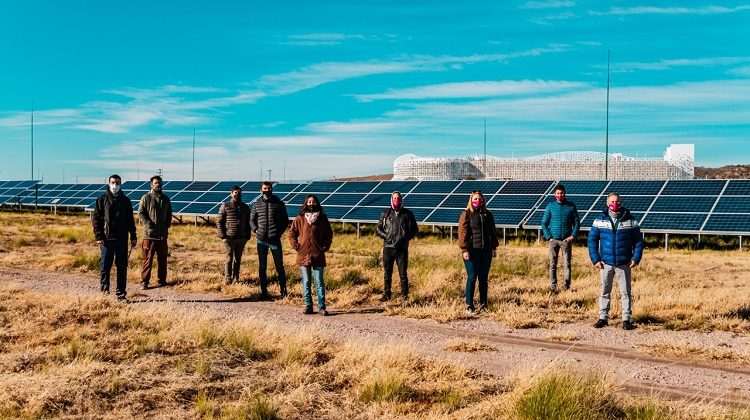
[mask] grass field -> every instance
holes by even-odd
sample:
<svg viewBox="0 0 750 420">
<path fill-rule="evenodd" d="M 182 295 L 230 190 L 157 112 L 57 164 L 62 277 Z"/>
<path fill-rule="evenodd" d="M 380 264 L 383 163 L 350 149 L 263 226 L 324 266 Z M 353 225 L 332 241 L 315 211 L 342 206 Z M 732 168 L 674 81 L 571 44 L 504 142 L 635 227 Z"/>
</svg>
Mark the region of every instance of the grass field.
<svg viewBox="0 0 750 420">
<path fill-rule="evenodd" d="M 362 343 L 338 344 L 311 331 L 292 331 L 251 321 L 221 321 L 165 305 L 146 310 L 105 298 L 75 298 L 62 294 L 33 292 L 0 283 L 0 418 L 78 417 L 279 418 L 411 418 L 730 419 L 750 419 L 747 409 L 681 401 L 672 403 L 650 398 L 629 398 L 614 378 L 570 370 L 564 365 L 545 366 L 507 378 L 495 378 L 450 364 L 426 359 L 407 350 L 391 347 L 374 350 Z M 647 249 L 643 263 L 634 273 L 635 319 L 645 328 L 662 329 L 719 330 L 747 334 L 750 330 L 747 273 L 750 269 L 750 253 L 735 251 L 669 251 Z M 551 328 L 563 323 L 592 322 L 597 314 L 598 277 L 581 246 L 574 249 L 573 291 L 550 295 L 547 291 L 547 248 L 535 243 L 515 243 L 500 249 L 490 276 L 490 311 L 480 316 L 517 328 Z M 0 213 L 0 265 L 87 274 L 96 282 L 99 255 L 87 216 Z M 457 247 L 439 236 L 425 235 L 412 243 L 410 265 L 412 301 L 388 309 L 395 315 L 448 321 L 463 318 L 464 271 Z M 175 225 L 171 234 L 170 280 L 177 289 L 201 292 L 214 291 L 230 298 L 257 295 L 257 262 L 253 247 L 248 247 L 241 274 L 246 284 L 223 286 L 223 248 L 212 226 Z M 379 265 L 380 240 L 368 234 L 360 238 L 337 229 L 326 275 L 330 307 L 351 308 L 376 305 L 382 289 L 382 269 Z M 733 359 L 734 354 L 706 354 L 697 348 L 654 346 L 645 351 L 674 354 L 701 360 Z M 298 272 L 288 248 L 285 257 L 293 295 L 276 303 L 302 306 Z M 482 343 L 457 341 L 445 350 L 469 353 L 495 351 Z M 140 256 L 135 250 L 128 270 L 131 290 L 137 285 Z M 549 339 L 572 342 L 577 338 L 558 333 Z"/>
<path fill-rule="evenodd" d="M 746 334 L 750 333 L 750 283 L 746 280 L 750 267 L 750 253 L 745 251 L 677 250 L 665 251 L 660 247 L 646 249 L 642 264 L 633 272 L 634 322 L 650 328 L 705 331 L 718 330 Z M 592 322 L 597 318 L 599 284 L 598 273 L 590 264 L 585 246 L 574 246 L 573 290 L 552 295 L 548 291 L 548 261 L 546 245 L 520 241 L 500 248 L 490 273 L 489 310 L 484 316 L 513 328 L 551 328 L 563 323 Z M 0 265 L 86 273 L 97 276 L 99 252 L 87 217 L 2 212 L 0 216 Z M 465 271 L 456 245 L 436 235 L 426 234 L 412 242 L 410 249 L 409 270 L 411 298 L 409 304 L 392 306 L 389 310 L 395 314 L 418 318 L 429 318 L 444 322 L 465 317 L 463 299 Z M 219 292 L 228 297 L 249 297 L 258 293 L 256 252 L 252 240 L 247 246 L 242 267 L 242 284 L 223 286 L 223 247 L 212 226 L 181 224 L 173 227 L 170 238 L 169 281 L 185 291 Z M 358 238 L 353 233 L 342 233 L 338 224 L 325 275 L 329 306 L 344 309 L 375 305 L 382 291 L 381 240 L 370 233 Z M 291 296 L 280 303 L 302 305 L 299 276 L 293 251 L 285 246 L 285 268 L 289 278 Z M 138 285 L 141 253 L 136 247 L 131 257 L 128 276 L 131 289 Z M 621 310 L 619 296 L 615 286 L 611 315 L 616 320 Z M 273 263 L 269 261 L 269 276 L 274 279 Z M 398 294 L 398 277 L 395 272 L 394 293 Z M 277 293 L 278 289 L 272 286 L 271 293 Z"/>
</svg>

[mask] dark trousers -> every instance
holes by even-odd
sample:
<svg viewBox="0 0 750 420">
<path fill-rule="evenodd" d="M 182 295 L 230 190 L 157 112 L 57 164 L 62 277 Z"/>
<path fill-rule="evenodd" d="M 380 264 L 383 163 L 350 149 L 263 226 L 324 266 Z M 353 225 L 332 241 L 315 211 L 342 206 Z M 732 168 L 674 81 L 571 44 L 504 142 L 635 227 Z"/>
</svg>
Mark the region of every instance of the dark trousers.
<svg viewBox="0 0 750 420">
<path fill-rule="evenodd" d="M 158 267 L 157 278 L 159 284 L 166 284 L 168 247 L 167 240 L 155 240 L 145 239 L 142 244 L 143 254 L 143 264 L 141 278 L 142 283 L 148 285 L 151 277 L 152 266 L 154 254 L 156 254 Z"/>
<path fill-rule="evenodd" d="M 468 307 L 474 308 L 473 300 L 475 285 L 478 279 L 479 287 L 479 300 L 480 306 L 486 306 L 488 303 L 488 277 L 492 260 L 492 249 L 476 250 L 473 249 L 469 251 L 469 259 L 464 261 L 465 266 L 467 273 L 467 280 L 465 292 L 465 302 Z"/>
<path fill-rule="evenodd" d="M 275 266 L 281 294 L 286 295 L 286 277 L 283 262 L 283 252 L 280 240 L 270 241 L 265 241 L 257 240 L 257 247 L 259 262 L 259 279 L 261 290 L 261 294 L 266 295 L 268 282 L 267 277 L 267 266 L 268 252 L 270 249 Z"/>
<path fill-rule="evenodd" d="M 105 240 L 100 247 L 101 254 L 100 259 L 100 269 L 101 275 L 100 280 L 102 292 L 109 293 L 110 287 L 110 273 L 114 261 L 117 271 L 116 280 L 116 295 L 119 297 L 125 297 L 126 293 L 127 266 L 128 264 L 128 239 L 121 240 Z"/>
<path fill-rule="evenodd" d="M 225 276 L 228 283 L 234 280 L 239 280 L 239 275 L 242 256 L 247 240 L 245 239 L 236 239 L 226 238 L 224 242 L 226 254 L 225 271 Z"/>
<path fill-rule="evenodd" d="M 404 297 L 408 297 L 409 289 L 407 273 L 408 265 L 408 248 L 400 249 L 384 247 L 383 252 L 384 278 L 384 296 L 390 298 L 391 294 L 392 275 L 394 262 L 396 263 L 400 279 L 401 295 Z"/>
</svg>

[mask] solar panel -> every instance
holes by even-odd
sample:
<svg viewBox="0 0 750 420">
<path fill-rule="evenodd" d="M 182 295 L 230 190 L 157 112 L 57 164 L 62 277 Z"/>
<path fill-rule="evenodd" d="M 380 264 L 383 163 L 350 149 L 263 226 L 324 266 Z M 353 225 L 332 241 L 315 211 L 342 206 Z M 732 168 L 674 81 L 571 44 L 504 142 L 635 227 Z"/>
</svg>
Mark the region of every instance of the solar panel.
<svg viewBox="0 0 750 420">
<path fill-rule="evenodd" d="M 661 193 L 663 195 L 719 195 L 727 181 L 723 180 L 669 180 Z"/>
<path fill-rule="evenodd" d="M 380 182 L 374 181 L 358 181 L 354 182 L 352 181 L 348 181 L 343 184 L 337 191 L 337 193 L 367 193 L 371 191 Z"/>
<path fill-rule="evenodd" d="M 441 224 L 451 224 L 456 225 L 463 210 L 461 209 L 450 209 L 438 208 L 424 221 L 428 223 Z"/>
<path fill-rule="evenodd" d="M 178 192 L 184 190 L 192 181 L 166 181 L 162 187 L 163 191 L 168 192 Z"/>
<path fill-rule="evenodd" d="M 442 208 L 456 208 L 463 209 L 467 206 L 469 198 L 468 193 L 467 195 L 461 194 L 462 195 L 453 194 L 448 196 L 440 206 Z"/>
<path fill-rule="evenodd" d="M 750 224 L 750 214 L 736 214 L 732 215 L 722 214 L 711 214 L 703 229 L 703 231 L 710 232 L 748 232 Z"/>
<path fill-rule="evenodd" d="M 405 194 L 411 191 L 416 185 L 418 181 L 390 181 L 388 182 L 383 182 L 373 189 L 372 193 L 391 193 L 394 191 L 398 191 Z"/>
<path fill-rule="evenodd" d="M 544 212 L 543 210 L 536 210 L 527 220 L 524 224 L 524 226 L 541 226 L 541 223 Z"/>
<path fill-rule="evenodd" d="M 520 226 L 521 222 L 528 212 L 529 211 L 523 210 L 501 210 L 497 211 L 492 211 L 495 221 L 496 225 L 503 225 L 511 227 L 516 227 Z"/>
<path fill-rule="evenodd" d="M 342 218 L 345 214 L 351 210 L 351 207 L 341 206 L 329 206 L 327 205 L 322 207 L 329 219 L 338 219 Z M 292 215 L 291 211 L 289 214 Z M 296 212 L 293 214 L 297 214 Z"/>
<path fill-rule="evenodd" d="M 359 203 L 358 207 L 372 206 L 383 207 L 391 207 L 391 194 L 369 194 Z"/>
<path fill-rule="evenodd" d="M 575 205 L 579 212 L 582 210 L 587 210 L 601 197 L 594 195 L 566 195 L 566 199 L 571 202 Z M 555 195 L 548 195 L 545 200 L 542 206 L 543 207 L 552 202 L 556 201 Z"/>
<path fill-rule="evenodd" d="M 454 191 L 455 194 L 466 194 L 467 196 L 466 201 L 468 201 L 468 194 L 474 191 L 479 190 L 485 195 L 495 194 L 507 181 L 488 181 L 468 180 L 464 180 Z"/>
<path fill-rule="evenodd" d="M 303 203 L 306 198 L 310 193 L 304 192 L 303 193 L 299 193 L 294 195 L 288 202 L 290 204 L 294 204 L 299 205 L 303 204 Z M 330 194 L 315 194 L 318 199 L 322 204 Z"/>
<path fill-rule="evenodd" d="M 381 212 L 386 208 L 364 207 L 358 207 L 353 209 L 346 215 L 345 220 L 358 221 L 363 221 L 378 222 Z"/>
<path fill-rule="evenodd" d="M 214 181 L 213 182 L 209 181 L 194 181 L 185 188 L 185 191 L 198 191 L 205 192 L 209 190 L 219 183 Z"/>
<path fill-rule="evenodd" d="M 280 193 L 289 193 L 295 191 L 299 189 L 301 190 L 300 186 L 304 186 L 307 184 L 291 183 L 280 183 L 273 185 L 272 189 L 275 194 L 280 195 Z M 260 187 L 256 190 L 260 191 Z"/>
<path fill-rule="evenodd" d="M 530 210 L 539 199 L 539 195 L 496 195 L 487 202 L 487 208 L 492 209 L 523 209 Z"/>
<path fill-rule="evenodd" d="M 426 208 L 409 208 L 415 216 L 415 221 L 416 219 L 417 223 L 422 223 L 428 215 L 432 213 L 434 209 Z"/>
<path fill-rule="evenodd" d="M 750 197 L 734 196 L 728 197 L 721 197 L 713 211 L 713 212 L 718 213 L 750 213 Z"/>
<path fill-rule="evenodd" d="M 453 191 L 460 182 L 461 181 L 421 181 L 410 193 L 430 193 L 441 194 L 446 195 Z"/>
<path fill-rule="evenodd" d="M 621 202 L 624 207 L 631 211 L 642 212 L 647 210 L 656 197 L 654 196 L 621 196 Z M 607 205 L 606 203 L 607 197 L 602 195 L 597 201 L 592 210 L 600 211 L 606 209 Z"/>
<path fill-rule="evenodd" d="M 750 196 L 750 180 L 729 180 L 729 181 L 723 195 L 732 195 L 730 196 L 741 195 Z"/>
<path fill-rule="evenodd" d="M 552 181 L 508 181 L 498 192 L 498 194 L 544 194 L 552 185 Z"/>
<path fill-rule="evenodd" d="M 689 214 L 669 213 L 648 213 L 641 223 L 641 229 L 666 230 L 672 230 L 695 231 L 700 229 L 707 217 L 707 214 L 693 213 Z"/>
<path fill-rule="evenodd" d="M 332 205 L 353 206 L 360 202 L 365 196 L 365 194 L 341 193 L 336 193 L 328 196 L 326 200 L 321 203 L 326 206 Z"/>
<path fill-rule="evenodd" d="M 228 191 L 209 191 L 199 196 L 195 201 L 200 202 L 209 202 L 220 203 L 229 200 L 230 196 Z M 243 201 L 247 201 L 249 197 L 245 197 L 245 193 L 243 191 Z"/>
<path fill-rule="evenodd" d="M 143 189 L 146 190 L 150 189 L 150 185 L 149 185 L 148 181 L 127 181 L 122 184 L 122 190 L 127 191 L 131 191 L 139 189 Z"/>
<path fill-rule="evenodd" d="M 201 191 L 189 191 L 185 190 L 185 191 L 175 194 L 170 197 L 171 201 L 176 202 L 191 202 L 196 200 L 205 193 Z"/>
<path fill-rule="evenodd" d="M 313 193 L 330 193 L 335 191 L 343 184 L 340 182 L 320 182 L 316 181 L 309 184 L 304 187 L 300 191 L 304 192 Z"/>
<path fill-rule="evenodd" d="M 699 196 L 685 197 L 663 196 L 659 196 L 654 203 L 650 210 L 656 212 L 709 212 L 713 206 L 717 199 L 717 197 L 707 197 Z"/>
<path fill-rule="evenodd" d="M 411 193 L 403 196 L 403 205 L 408 208 L 419 207 L 428 207 L 432 209 L 436 207 L 445 199 L 445 195 L 440 194 L 417 194 Z"/>
<path fill-rule="evenodd" d="M 649 181 L 612 181 L 606 189 L 605 195 L 613 192 L 622 195 L 654 195 L 658 194 L 665 182 L 660 180 L 653 180 Z"/>
<path fill-rule="evenodd" d="M 561 181 L 558 183 L 564 185 L 565 189 L 567 195 L 583 194 L 600 195 L 609 181 L 603 181 L 567 180 L 565 181 Z"/>
</svg>

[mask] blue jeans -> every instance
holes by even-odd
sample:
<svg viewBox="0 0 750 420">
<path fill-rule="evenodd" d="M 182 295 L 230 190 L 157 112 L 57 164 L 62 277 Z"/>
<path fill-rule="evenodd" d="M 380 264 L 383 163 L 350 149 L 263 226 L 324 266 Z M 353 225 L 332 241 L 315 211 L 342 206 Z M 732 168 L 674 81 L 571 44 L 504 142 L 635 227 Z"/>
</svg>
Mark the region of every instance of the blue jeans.
<svg viewBox="0 0 750 420">
<path fill-rule="evenodd" d="M 281 294 L 286 294 L 286 279 L 283 261 L 283 255 L 282 246 L 280 240 L 264 242 L 266 241 L 257 240 L 257 248 L 259 260 L 259 277 L 261 292 L 263 295 L 267 294 L 267 287 L 268 283 L 266 274 L 267 268 L 268 251 L 270 250 L 273 258 L 279 284 Z"/>
<path fill-rule="evenodd" d="M 128 239 L 121 240 L 105 240 L 100 247 L 101 254 L 100 259 L 100 284 L 102 292 L 108 293 L 110 289 L 110 273 L 113 263 L 115 263 L 117 272 L 116 279 L 116 295 L 119 297 L 125 297 L 126 293 L 127 266 L 128 264 Z"/>
<path fill-rule="evenodd" d="M 315 283 L 316 294 L 317 296 L 318 306 L 321 310 L 326 308 L 325 299 L 325 287 L 323 279 L 323 275 L 324 267 L 300 266 L 303 296 L 305 301 L 306 306 L 312 306 L 311 285 L 311 276 Z"/>
<path fill-rule="evenodd" d="M 492 260 L 492 249 L 479 250 L 471 249 L 469 252 L 469 260 L 464 260 L 465 267 L 467 272 L 467 280 L 465 292 L 465 302 L 468 307 L 474 308 L 473 298 L 474 294 L 474 290 L 477 279 L 479 284 L 479 300 L 480 306 L 486 306 L 488 299 L 488 277 Z"/>
</svg>

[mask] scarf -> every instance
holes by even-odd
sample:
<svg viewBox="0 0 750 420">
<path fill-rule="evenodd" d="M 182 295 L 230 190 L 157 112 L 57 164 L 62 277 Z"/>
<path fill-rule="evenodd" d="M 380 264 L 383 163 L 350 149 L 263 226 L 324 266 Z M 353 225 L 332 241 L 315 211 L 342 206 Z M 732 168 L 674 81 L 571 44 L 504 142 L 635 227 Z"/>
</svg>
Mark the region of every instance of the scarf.
<svg viewBox="0 0 750 420">
<path fill-rule="evenodd" d="M 308 213 L 304 213 L 305 218 L 309 225 L 311 225 L 316 222 L 317 219 L 320 213 L 321 212 L 306 212 Z"/>
</svg>

